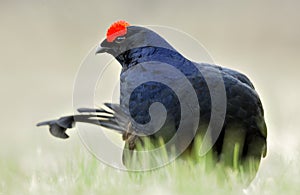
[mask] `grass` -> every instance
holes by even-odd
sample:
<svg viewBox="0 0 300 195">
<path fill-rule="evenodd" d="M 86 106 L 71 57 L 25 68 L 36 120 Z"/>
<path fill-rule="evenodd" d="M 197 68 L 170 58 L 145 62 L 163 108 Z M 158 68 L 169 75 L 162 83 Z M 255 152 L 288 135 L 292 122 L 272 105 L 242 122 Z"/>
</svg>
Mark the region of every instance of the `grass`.
<svg viewBox="0 0 300 195">
<path fill-rule="evenodd" d="M 191 160 L 178 160 L 162 168 L 151 171 L 141 172 L 126 172 L 115 169 L 101 163 L 83 148 L 78 142 L 71 146 L 72 149 L 55 153 L 47 152 L 47 148 L 42 150 L 38 148 L 33 154 L 20 157 L 1 159 L 0 164 L 1 171 L 0 178 L 0 194 L 125 194 L 141 194 L 145 195 L 152 194 L 236 194 L 299 194 L 299 178 L 300 173 L 299 166 L 299 156 L 291 161 L 285 159 L 274 153 L 269 154 L 269 159 L 263 161 L 258 174 L 254 181 L 248 186 L 243 186 L 244 182 L 238 177 L 236 172 L 231 170 L 226 170 L 226 174 L 224 174 L 224 167 L 220 165 L 213 166 L 208 158 L 199 159 L 196 164 Z M 67 143 L 60 143 L 63 145 Z"/>
</svg>

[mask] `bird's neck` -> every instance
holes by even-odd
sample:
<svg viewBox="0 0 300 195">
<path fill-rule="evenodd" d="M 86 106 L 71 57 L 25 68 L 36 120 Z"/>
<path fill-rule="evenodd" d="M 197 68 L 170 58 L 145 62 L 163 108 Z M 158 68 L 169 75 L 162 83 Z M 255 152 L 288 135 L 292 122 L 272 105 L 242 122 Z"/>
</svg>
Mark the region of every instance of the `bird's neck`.
<svg viewBox="0 0 300 195">
<path fill-rule="evenodd" d="M 134 48 L 126 51 L 117 56 L 116 58 L 118 61 L 122 66 L 123 71 L 128 69 L 140 63 L 146 62 L 149 61 L 158 61 L 167 63 L 171 61 L 180 61 L 187 60 L 187 59 L 183 57 L 180 53 L 173 49 L 164 48 L 160 47 L 146 46 L 144 47 Z"/>
</svg>

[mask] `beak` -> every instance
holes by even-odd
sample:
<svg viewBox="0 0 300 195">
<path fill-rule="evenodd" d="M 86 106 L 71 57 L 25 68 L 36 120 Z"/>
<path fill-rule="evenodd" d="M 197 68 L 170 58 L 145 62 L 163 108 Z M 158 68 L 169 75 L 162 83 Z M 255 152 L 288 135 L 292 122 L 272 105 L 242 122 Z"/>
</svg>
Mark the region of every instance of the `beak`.
<svg viewBox="0 0 300 195">
<path fill-rule="evenodd" d="M 100 53 L 104 53 L 108 51 L 110 48 L 106 47 L 101 47 L 100 45 L 96 47 L 95 51 L 95 55 Z"/>
</svg>

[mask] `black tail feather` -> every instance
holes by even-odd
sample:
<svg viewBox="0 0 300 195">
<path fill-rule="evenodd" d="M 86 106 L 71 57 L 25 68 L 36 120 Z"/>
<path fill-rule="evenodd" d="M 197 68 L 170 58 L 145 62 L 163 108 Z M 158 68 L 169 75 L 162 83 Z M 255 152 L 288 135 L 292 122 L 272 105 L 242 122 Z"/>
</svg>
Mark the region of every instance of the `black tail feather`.
<svg viewBox="0 0 300 195">
<path fill-rule="evenodd" d="M 100 108 L 101 109 L 85 108 L 79 108 L 77 112 L 84 113 L 91 113 L 89 114 L 82 114 L 66 116 L 60 118 L 56 120 L 51 120 L 38 123 L 37 126 L 43 126 L 48 125 L 50 133 L 54 136 L 60 138 L 65 139 L 69 137 L 65 132 L 69 129 L 73 128 L 77 122 L 79 122 L 97 125 L 110 129 L 114 130 L 119 133 L 123 133 L 126 131 L 129 121 L 128 119 L 122 110 L 119 105 L 115 104 L 106 103 L 105 106 L 107 107 L 106 109 Z M 111 111 L 107 110 L 108 107 Z"/>
</svg>

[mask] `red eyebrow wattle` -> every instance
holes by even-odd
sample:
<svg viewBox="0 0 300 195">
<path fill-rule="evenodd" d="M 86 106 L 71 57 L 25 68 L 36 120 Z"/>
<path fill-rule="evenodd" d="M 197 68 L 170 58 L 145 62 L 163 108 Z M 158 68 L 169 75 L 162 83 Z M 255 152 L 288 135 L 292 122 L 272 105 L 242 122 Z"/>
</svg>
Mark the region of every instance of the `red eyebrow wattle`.
<svg viewBox="0 0 300 195">
<path fill-rule="evenodd" d="M 126 34 L 127 32 L 127 27 L 131 25 L 127 22 L 123 20 L 119 20 L 121 21 L 118 21 L 112 24 L 107 31 L 106 38 L 108 42 L 113 42 L 118 36 L 122 36 Z"/>
</svg>

